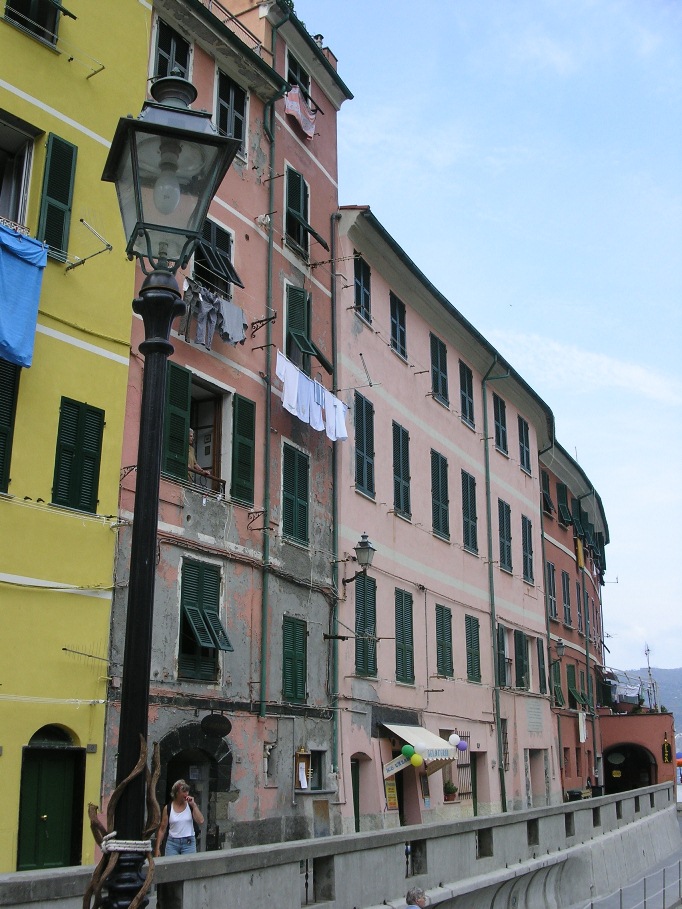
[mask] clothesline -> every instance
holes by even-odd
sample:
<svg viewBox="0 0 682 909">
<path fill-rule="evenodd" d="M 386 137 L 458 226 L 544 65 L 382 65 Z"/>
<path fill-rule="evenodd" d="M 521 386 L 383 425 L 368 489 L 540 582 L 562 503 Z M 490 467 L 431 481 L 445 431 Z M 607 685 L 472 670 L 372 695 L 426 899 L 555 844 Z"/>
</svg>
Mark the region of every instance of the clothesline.
<svg viewBox="0 0 682 909">
<path fill-rule="evenodd" d="M 188 306 L 187 311 L 179 327 L 179 332 L 188 338 L 192 314 L 196 316 L 195 342 L 210 350 L 214 334 L 217 331 L 222 340 L 233 345 L 244 343 L 248 326 L 242 309 L 219 293 L 210 290 L 200 282 L 188 277 L 184 280 L 183 297 Z"/>
<path fill-rule="evenodd" d="M 276 375 L 283 385 L 282 404 L 285 409 L 317 431 L 325 431 L 330 441 L 342 441 L 348 438 L 345 419 L 349 407 L 319 382 L 312 379 L 304 373 L 279 350 L 277 350 Z"/>
</svg>

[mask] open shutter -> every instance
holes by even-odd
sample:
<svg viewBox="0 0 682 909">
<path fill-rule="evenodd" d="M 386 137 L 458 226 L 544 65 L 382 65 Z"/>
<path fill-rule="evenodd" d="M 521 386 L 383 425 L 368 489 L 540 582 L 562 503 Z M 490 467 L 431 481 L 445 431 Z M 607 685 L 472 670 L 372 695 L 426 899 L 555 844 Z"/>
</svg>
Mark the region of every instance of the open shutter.
<svg viewBox="0 0 682 909">
<path fill-rule="evenodd" d="M 20 374 L 20 367 L 0 359 L 0 492 L 7 492 L 10 479 L 9 475 L 13 435 Z"/>
<path fill-rule="evenodd" d="M 80 481 L 78 485 L 77 502 L 76 507 L 94 513 L 97 509 L 99 476 L 101 457 L 101 451 L 104 423 L 104 411 L 84 405 L 82 413 L 80 456 Z"/>
<path fill-rule="evenodd" d="M 552 686 L 555 706 L 559 707 L 563 707 L 565 704 L 561 683 L 561 665 L 559 661 L 555 661 L 551 668 L 552 682 Z"/>
<path fill-rule="evenodd" d="M 230 652 L 234 649 L 230 641 L 219 617 L 221 577 L 220 571 L 216 566 L 203 565 L 201 598 L 205 622 L 218 649 Z"/>
<path fill-rule="evenodd" d="M 202 606 L 204 573 L 203 566 L 198 563 L 186 560 L 182 567 L 181 607 L 187 618 L 197 643 L 200 647 L 211 648 L 215 646 L 213 638 L 205 621 Z"/>
<path fill-rule="evenodd" d="M 238 395 L 234 395 L 233 406 L 233 436 L 232 455 L 231 498 L 251 505 L 254 501 L 255 429 L 255 403 Z"/>
<path fill-rule="evenodd" d="M 163 471 L 177 478 L 188 479 L 188 456 L 192 377 L 190 372 L 174 363 L 168 362 L 164 424 Z"/>
<path fill-rule="evenodd" d="M 51 133 L 48 137 L 46 161 L 42 191 L 37 238 L 48 244 L 50 255 L 62 261 L 66 261 L 77 153 L 77 147 Z"/>
</svg>

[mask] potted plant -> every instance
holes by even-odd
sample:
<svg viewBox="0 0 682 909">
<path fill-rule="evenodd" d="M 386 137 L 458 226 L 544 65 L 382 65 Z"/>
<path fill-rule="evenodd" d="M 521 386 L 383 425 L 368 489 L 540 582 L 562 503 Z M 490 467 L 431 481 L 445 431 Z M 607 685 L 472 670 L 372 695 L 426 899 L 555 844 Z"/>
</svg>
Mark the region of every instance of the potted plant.
<svg viewBox="0 0 682 909">
<path fill-rule="evenodd" d="M 454 801 L 458 791 L 458 787 L 449 779 L 444 781 L 443 787 L 444 797 L 444 801 L 447 802 Z"/>
</svg>

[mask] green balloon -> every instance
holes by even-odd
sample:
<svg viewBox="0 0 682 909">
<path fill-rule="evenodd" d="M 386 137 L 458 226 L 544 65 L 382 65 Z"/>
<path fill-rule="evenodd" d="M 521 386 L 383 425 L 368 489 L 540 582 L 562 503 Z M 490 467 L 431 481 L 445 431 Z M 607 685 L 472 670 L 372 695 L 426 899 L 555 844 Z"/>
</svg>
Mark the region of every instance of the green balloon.
<svg viewBox="0 0 682 909">
<path fill-rule="evenodd" d="M 409 759 L 413 756 L 415 752 L 413 746 L 406 744 L 402 747 L 401 752 L 403 756 Z"/>
</svg>

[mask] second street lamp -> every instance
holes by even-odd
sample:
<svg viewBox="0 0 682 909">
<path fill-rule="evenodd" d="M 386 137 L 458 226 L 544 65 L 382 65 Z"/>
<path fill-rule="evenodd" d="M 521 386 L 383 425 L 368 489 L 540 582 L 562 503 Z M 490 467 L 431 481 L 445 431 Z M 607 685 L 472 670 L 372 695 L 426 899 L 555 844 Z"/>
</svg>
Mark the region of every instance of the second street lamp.
<svg viewBox="0 0 682 909">
<path fill-rule="evenodd" d="M 155 572 L 155 560 L 167 360 L 173 349 L 169 341 L 172 321 L 185 311 L 174 272 L 187 264 L 201 234 L 208 208 L 240 145 L 239 140 L 218 135 L 208 112 L 189 109 L 197 94 L 193 84 L 173 75 L 156 81 L 151 90 L 153 100 L 145 102 L 139 118 L 120 119 L 101 179 L 115 183 L 126 237 L 128 258 L 137 257 L 146 277 L 132 308 L 144 321 L 145 338 L 138 348 L 145 358 L 138 449 L 135 502 L 130 559 L 129 589 L 122 676 L 117 774 L 117 804 L 113 823 L 117 838 L 142 847 L 126 849 L 128 842 L 120 843 L 118 866 L 106 880 L 107 895 L 102 904 L 107 909 L 127 908 L 143 886 L 141 868 L 147 854 L 142 839 L 145 825 L 145 772 L 141 772 L 125 786 L 121 786 L 138 764 L 141 744 L 147 737 Z M 145 897 L 135 904 L 141 907 L 148 905 Z M 93 879 L 95 894 L 102 884 Z"/>
</svg>

